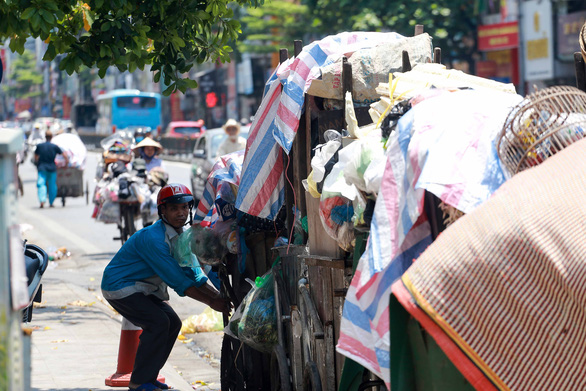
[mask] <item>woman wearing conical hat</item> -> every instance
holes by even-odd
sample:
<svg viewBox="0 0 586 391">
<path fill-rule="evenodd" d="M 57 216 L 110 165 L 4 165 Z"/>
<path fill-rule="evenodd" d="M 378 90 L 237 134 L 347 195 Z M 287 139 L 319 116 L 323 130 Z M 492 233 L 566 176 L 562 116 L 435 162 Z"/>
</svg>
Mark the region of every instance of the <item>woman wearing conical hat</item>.
<svg viewBox="0 0 586 391">
<path fill-rule="evenodd" d="M 156 156 L 159 155 L 163 149 L 161 144 L 154 140 L 148 137 L 146 137 L 136 145 L 133 149 L 133 151 L 138 151 L 140 158 L 144 159 L 146 166 L 146 171 L 148 172 L 152 169 L 156 167 L 162 167 L 162 159 Z"/>
</svg>

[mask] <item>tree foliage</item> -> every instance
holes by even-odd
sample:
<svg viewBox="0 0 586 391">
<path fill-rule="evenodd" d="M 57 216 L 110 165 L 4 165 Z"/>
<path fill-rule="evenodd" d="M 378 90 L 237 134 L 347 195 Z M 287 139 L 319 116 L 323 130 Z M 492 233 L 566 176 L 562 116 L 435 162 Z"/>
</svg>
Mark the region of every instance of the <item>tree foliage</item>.
<svg viewBox="0 0 586 391">
<path fill-rule="evenodd" d="M 434 46 L 441 48 L 443 57 L 449 61 L 453 59 L 467 57 L 474 48 L 474 36 L 476 29 L 476 21 L 474 17 L 475 0 L 413 0 L 409 1 L 355 0 L 304 0 L 309 7 L 311 15 L 315 17 L 313 22 L 323 34 L 332 34 L 344 31 L 394 31 L 406 36 L 413 36 L 415 24 L 420 24 L 424 26 L 425 31 L 433 37 Z"/>
<path fill-rule="evenodd" d="M 302 39 L 306 35 L 315 30 L 312 25 L 309 9 L 306 5 L 297 4 L 286 0 L 273 0 L 263 5 L 261 8 L 248 8 L 245 15 L 240 18 L 243 26 L 243 33 L 242 38 L 238 43 L 238 50 L 242 53 L 276 53 L 282 48 L 286 48 L 293 49 L 293 40 Z"/>
<path fill-rule="evenodd" d="M 27 50 L 12 63 L 11 68 L 10 80 L 12 81 L 10 86 L 5 87 L 12 97 L 19 99 L 40 96 L 41 94 L 41 88 L 43 81 L 43 77 L 38 72 L 35 67 L 35 57 L 31 52 Z"/>
<path fill-rule="evenodd" d="M 104 77 L 109 66 L 115 66 L 121 71 L 142 69 L 150 63 L 156 83 L 163 79 L 168 87 L 163 93 L 168 95 L 177 90 L 184 91 L 188 88 L 195 88 L 197 83 L 184 76 L 195 64 L 207 61 L 229 61 L 231 48 L 229 43 L 237 40 L 241 29 L 239 21 L 234 19 L 234 8 L 242 5 L 259 6 L 264 0 L 84 0 L 2 0 L 0 4 L 0 40 L 10 39 L 9 47 L 13 52 L 23 53 L 25 40 L 29 37 L 39 37 L 48 44 L 43 60 L 51 61 L 59 54 L 66 54 L 60 63 L 60 69 L 70 74 L 77 72 L 84 66 L 98 68 L 100 77 Z"/>
</svg>

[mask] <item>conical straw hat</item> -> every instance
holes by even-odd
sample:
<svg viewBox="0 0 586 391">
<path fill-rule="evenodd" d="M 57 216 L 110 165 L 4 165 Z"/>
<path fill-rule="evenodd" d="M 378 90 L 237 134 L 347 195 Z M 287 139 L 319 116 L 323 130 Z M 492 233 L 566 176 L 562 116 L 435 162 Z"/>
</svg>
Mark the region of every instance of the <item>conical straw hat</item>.
<svg viewBox="0 0 586 391">
<path fill-rule="evenodd" d="M 154 140 L 149 137 L 146 137 L 136 145 L 133 149 L 133 150 L 144 147 L 148 146 L 152 146 L 158 149 L 159 153 L 163 148 L 161 144 Z"/>
</svg>

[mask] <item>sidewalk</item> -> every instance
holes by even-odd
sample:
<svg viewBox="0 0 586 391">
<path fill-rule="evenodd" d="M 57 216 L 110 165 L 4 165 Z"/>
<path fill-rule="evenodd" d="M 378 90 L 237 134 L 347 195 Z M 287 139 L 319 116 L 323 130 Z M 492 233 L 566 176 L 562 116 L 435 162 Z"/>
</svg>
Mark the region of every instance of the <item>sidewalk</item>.
<svg viewBox="0 0 586 391">
<path fill-rule="evenodd" d="M 123 389 L 107 387 L 104 383 L 106 377 L 114 373 L 116 369 L 121 325 L 121 318 L 109 308 L 107 302 L 101 302 L 94 292 L 86 291 L 75 285 L 61 282 L 48 278 L 43 281 L 43 302 L 40 307 L 34 309 L 32 322 L 28 325 L 33 327 L 31 356 L 32 360 L 31 382 L 33 390 L 90 390 L 95 391 Z M 182 391 L 193 390 L 216 390 L 220 388 L 218 370 L 212 367 L 181 341 L 177 341 L 171 356 L 162 371 L 167 383 Z M 180 374 L 188 374 L 189 378 L 206 380 L 208 386 L 188 383 Z"/>
<path fill-rule="evenodd" d="M 127 388 L 112 388 L 105 385 L 105 378 L 116 372 L 121 326 L 121 317 L 113 311 L 105 300 L 101 297 L 98 282 L 75 269 L 77 263 L 72 259 L 64 259 L 51 263 L 43 279 L 43 302 L 34 309 L 32 321 L 26 326 L 33 328 L 31 356 L 31 380 L 32 390 L 102 391 L 111 390 L 127 390 Z M 203 333 L 185 336 L 196 342 L 184 343 L 178 340 L 167 363 L 161 372 L 166 379 L 166 383 L 181 391 L 202 390 L 220 390 L 219 368 L 219 360 L 209 360 L 197 346 L 203 346 L 218 355 L 222 333 Z"/>
<path fill-rule="evenodd" d="M 105 386 L 105 379 L 116 372 L 121 328 L 121 317 L 115 313 L 101 296 L 100 281 L 104 268 L 121 245 L 111 238 L 117 233 L 113 227 L 97 223 L 91 219 L 92 205 L 87 205 L 84 199 L 72 198 L 65 209 L 59 205 L 54 208 L 39 209 L 36 194 L 36 169 L 28 163 L 21 167 L 20 173 L 25 186 L 25 195 L 19 198 L 18 211 L 18 223 L 29 226 L 23 237 L 47 251 L 65 246 L 72 256 L 51 262 L 43 277 L 43 296 L 41 306 L 34 308 L 32 321 L 25 326 L 33 328 L 31 355 L 31 390 L 72 391 L 86 391 L 127 390 L 127 388 L 113 388 Z M 211 333 L 191 334 L 185 336 L 193 342 L 185 343 L 178 340 L 166 365 L 161 372 L 167 383 L 182 391 L 220 389 L 219 362 L 223 333 Z M 205 304 L 186 298 L 181 298 L 170 289 L 171 304 L 182 320 L 192 315 L 200 313 L 206 308 Z M 91 169 L 86 168 L 86 178 L 93 178 L 94 174 Z M 216 360 L 209 360 L 208 355 L 214 356 Z M 205 386 L 196 381 L 206 382 Z"/>
</svg>

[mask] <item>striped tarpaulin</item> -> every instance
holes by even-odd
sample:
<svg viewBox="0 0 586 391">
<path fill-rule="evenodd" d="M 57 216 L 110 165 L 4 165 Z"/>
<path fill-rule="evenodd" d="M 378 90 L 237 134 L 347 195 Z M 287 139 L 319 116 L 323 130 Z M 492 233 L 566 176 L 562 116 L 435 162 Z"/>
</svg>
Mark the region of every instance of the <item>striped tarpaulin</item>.
<svg viewBox="0 0 586 391">
<path fill-rule="evenodd" d="M 340 336 L 337 348 L 340 353 L 358 362 L 389 383 L 389 358 L 390 352 L 388 307 L 391 284 L 402 275 L 431 242 L 430 228 L 424 213 L 424 190 L 432 192 L 447 204 L 468 213 L 486 200 L 505 180 L 497 158 L 494 142 L 510 109 L 521 99 L 519 95 L 496 92 L 460 91 L 448 93 L 425 100 L 415 106 L 400 119 L 396 132 L 391 135 L 385 170 L 378 194 L 367 247 L 361 259 L 345 300 Z"/>
<path fill-rule="evenodd" d="M 308 90 L 312 80 L 320 77 L 320 67 L 334 62 L 344 55 L 349 55 L 359 49 L 375 46 L 380 43 L 404 38 L 397 33 L 346 32 L 328 37 L 305 46 L 299 55 L 284 62 L 277 68 L 266 84 L 264 96 L 261 105 L 257 111 L 249 132 L 243 169 L 243 174 L 236 204 L 237 209 L 254 216 L 274 219 L 284 200 L 284 180 L 283 176 L 284 166 L 282 150 L 289 154 L 298 127 L 304 101 L 304 93 Z"/>
<path fill-rule="evenodd" d="M 218 158 L 211 171 L 208 177 L 202 197 L 198 204 L 194 218 L 194 222 L 198 223 L 207 219 L 212 225 L 218 218 L 218 214 L 215 208 L 215 201 L 220 195 L 221 186 L 228 186 L 232 184 L 238 187 L 240 180 L 243 160 L 244 158 L 244 151 L 238 151 L 230 154 L 224 155 Z"/>
<path fill-rule="evenodd" d="M 461 350 L 467 358 L 445 352 L 465 376 L 476 366 L 499 390 L 586 390 L 584 371 L 586 360 L 586 139 L 568 147 L 538 166 L 518 174 L 508 181 L 484 204 L 449 227 L 403 276 L 402 281 L 411 294 L 415 304 L 425 312 Z"/>
</svg>

